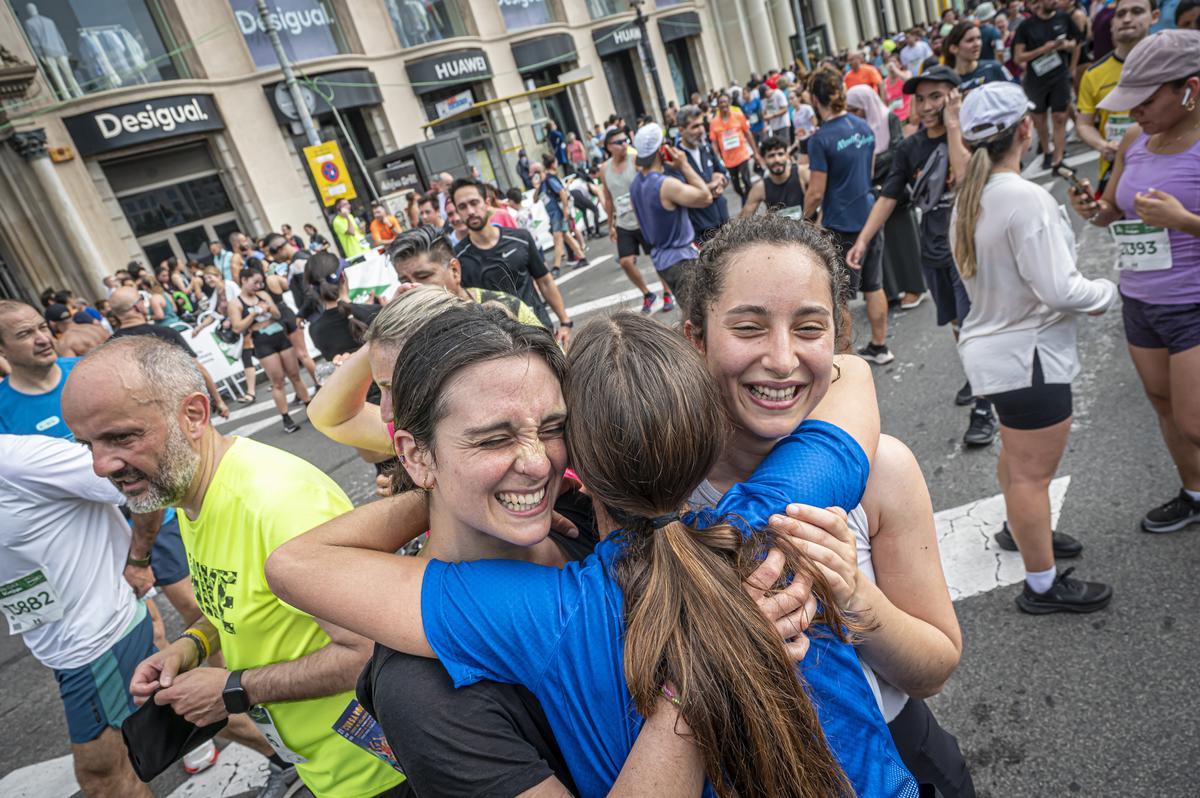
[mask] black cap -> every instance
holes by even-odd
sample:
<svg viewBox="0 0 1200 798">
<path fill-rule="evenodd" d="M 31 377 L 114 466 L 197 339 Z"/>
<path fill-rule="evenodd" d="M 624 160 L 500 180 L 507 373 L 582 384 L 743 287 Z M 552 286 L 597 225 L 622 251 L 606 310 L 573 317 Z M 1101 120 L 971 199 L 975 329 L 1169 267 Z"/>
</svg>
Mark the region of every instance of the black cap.
<svg viewBox="0 0 1200 798">
<path fill-rule="evenodd" d="M 914 94 L 919 84 L 925 81 L 941 82 L 948 83 L 957 88 L 961 85 L 961 78 L 955 70 L 947 66 L 939 64 L 928 69 L 921 74 L 909 78 L 903 85 L 903 94 Z"/>
<path fill-rule="evenodd" d="M 71 318 L 72 315 L 70 311 L 65 305 L 54 303 L 49 306 L 45 312 L 45 319 L 49 322 L 56 322 Z"/>
</svg>

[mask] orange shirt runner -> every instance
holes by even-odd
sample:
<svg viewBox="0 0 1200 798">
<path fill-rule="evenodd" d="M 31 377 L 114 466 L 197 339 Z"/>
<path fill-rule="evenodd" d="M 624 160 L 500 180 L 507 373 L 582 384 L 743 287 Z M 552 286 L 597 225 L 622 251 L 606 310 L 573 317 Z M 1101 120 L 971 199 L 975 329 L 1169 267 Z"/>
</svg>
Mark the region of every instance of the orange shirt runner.
<svg viewBox="0 0 1200 798">
<path fill-rule="evenodd" d="M 404 229 L 394 215 L 386 215 L 386 221 L 374 219 L 370 222 L 370 231 L 374 240 L 379 241 L 392 241 L 396 236 L 398 232 Z"/>
<path fill-rule="evenodd" d="M 867 85 L 878 92 L 879 85 L 883 83 L 883 79 L 879 71 L 873 66 L 865 63 L 860 66 L 858 70 L 852 70 L 846 73 L 844 81 L 847 89 L 852 88 L 857 85 Z"/>
<path fill-rule="evenodd" d="M 729 117 L 724 119 L 719 112 L 712 119 L 709 126 L 709 135 L 715 149 L 720 155 L 725 166 L 731 169 L 736 167 L 752 157 L 753 153 L 749 144 L 751 134 L 748 122 L 740 109 L 731 106 Z"/>
</svg>

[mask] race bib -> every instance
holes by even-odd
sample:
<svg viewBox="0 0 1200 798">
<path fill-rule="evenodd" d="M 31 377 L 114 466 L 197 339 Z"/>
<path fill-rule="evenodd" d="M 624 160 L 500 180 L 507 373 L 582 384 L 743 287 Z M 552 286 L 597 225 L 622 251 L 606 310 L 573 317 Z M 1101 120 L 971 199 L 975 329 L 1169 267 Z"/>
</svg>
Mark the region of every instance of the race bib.
<svg viewBox="0 0 1200 798">
<path fill-rule="evenodd" d="M 1105 126 L 1105 139 L 1111 142 L 1120 142 L 1129 130 L 1135 123 L 1133 119 L 1127 114 L 1113 114 L 1107 118 Z"/>
<path fill-rule="evenodd" d="M 1168 231 L 1164 228 L 1149 226 L 1140 221 L 1121 221 L 1112 223 L 1109 229 L 1119 250 L 1117 268 L 1123 271 L 1141 272 L 1165 270 L 1172 268 L 1171 248 Z"/>
<path fill-rule="evenodd" d="M 721 140 L 722 151 L 737 150 L 741 145 L 741 133 L 737 130 L 723 132 Z"/>
<path fill-rule="evenodd" d="M 303 764 L 309 762 L 306 758 L 292 751 L 284 742 L 267 708 L 263 706 L 253 706 L 248 710 L 247 714 L 271 746 L 282 760 L 291 764 Z"/>
<path fill-rule="evenodd" d="M 623 215 L 633 211 L 632 201 L 630 195 L 627 193 L 614 197 L 615 208 L 618 215 Z"/>
<path fill-rule="evenodd" d="M 1036 76 L 1041 77 L 1051 72 L 1057 68 L 1062 64 L 1062 60 L 1058 51 L 1052 51 L 1033 60 L 1030 67 Z"/>
<path fill-rule="evenodd" d="M 792 207 L 781 208 L 776 211 L 777 214 L 796 221 L 802 221 L 804 217 L 804 211 L 803 206 L 790 206 Z"/>
<path fill-rule="evenodd" d="M 748 115 L 747 120 L 749 124 L 753 125 L 758 123 L 759 119 L 758 114 L 752 113 Z"/>
<path fill-rule="evenodd" d="M 0 608 L 8 622 L 11 635 L 20 634 L 61 619 L 63 615 L 62 604 L 53 588 L 41 570 L 36 570 L 15 580 L 0 585 Z"/>
</svg>

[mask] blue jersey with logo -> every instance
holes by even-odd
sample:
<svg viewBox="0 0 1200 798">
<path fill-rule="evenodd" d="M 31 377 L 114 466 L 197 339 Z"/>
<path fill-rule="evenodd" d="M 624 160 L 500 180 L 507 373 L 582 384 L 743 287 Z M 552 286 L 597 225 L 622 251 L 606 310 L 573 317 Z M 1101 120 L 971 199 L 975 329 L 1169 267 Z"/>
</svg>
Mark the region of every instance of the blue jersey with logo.
<svg viewBox="0 0 1200 798">
<path fill-rule="evenodd" d="M 26 394 L 13 389 L 7 379 L 0 383 L 0 433 L 23 435 L 37 434 L 74 441 L 74 436 L 61 417 L 61 393 L 70 372 L 79 359 L 75 357 L 58 358 L 57 363 L 62 373 L 58 384 L 50 391 L 40 394 Z"/>
<path fill-rule="evenodd" d="M 624 546 L 619 531 L 600 543 L 592 556 L 559 570 L 524 562 L 499 560 L 459 563 L 429 562 L 422 585 L 421 609 L 427 639 L 457 688 L 485 680 L 525 685 L 539 700 L 582 797 L 607 795 L 632 747 L 644 720 L 633 710 L 623 670 L 624 598 L 612 572 Z M 875 798 L 917 798 L 917 785 L 899 757 L 852 646 L 826 637 L 813 639 L 803 667 L 831 749 L 859 795 Z M 805 421 L 795 433 L 779 443 L 748 481 L 729 490 L 714 513 L 702 514 L 696 519 L 702 525 L 732 513 L 757 526 L 794 499 L 818 506 L 854 507 L 861 498 L 870 468 L 859 445 L 842 430 L 819 421 Z"/>
<path fill-rule="evenodd" d="M 834 231 L 857 234 L 864 227 L 874 202 L 872 184 L 875 137 L 867 122 L 854 115 L 847 113 L 821 124 L 816 133 L 809 139 L 808 150 L 811 172 L 826 172 L 827 182 L 823 202 L 823 226 Z"/>
</svg>

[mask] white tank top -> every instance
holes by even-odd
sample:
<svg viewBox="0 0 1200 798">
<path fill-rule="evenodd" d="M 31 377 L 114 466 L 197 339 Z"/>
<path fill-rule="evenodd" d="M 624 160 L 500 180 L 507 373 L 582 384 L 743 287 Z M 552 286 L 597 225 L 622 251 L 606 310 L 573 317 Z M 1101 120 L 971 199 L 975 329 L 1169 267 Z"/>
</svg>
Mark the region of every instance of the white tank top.
<svg viewBox="0 0 1200 798">
<path fill-rule="evenodd" d="M 860 657 L 860 663 L 885 721 L 889 723 L 897 717 L 903 709 L 909 698 L 906 694 L 875 673 L 872 668 Z M 876 579 L 871 556 L 871 545 L 867 515 L 860 503 L 848 515 L 848 525 L 855 535 L 857 561 L 860 572 L 874 583 Z"/>
</svg>

